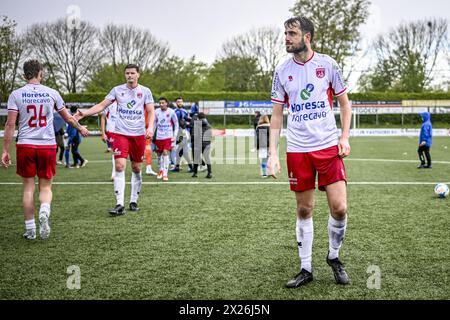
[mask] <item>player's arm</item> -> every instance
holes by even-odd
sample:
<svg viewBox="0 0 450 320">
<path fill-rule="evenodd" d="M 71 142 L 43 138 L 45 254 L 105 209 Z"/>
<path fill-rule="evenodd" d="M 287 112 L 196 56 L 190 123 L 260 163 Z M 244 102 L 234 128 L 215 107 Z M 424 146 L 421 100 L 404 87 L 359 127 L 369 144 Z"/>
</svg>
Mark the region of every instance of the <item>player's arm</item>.
<svg viewBox="0 0 450 320">
<path fill-rule="evenodd" d="M 82 111 L 79 108 L 75 116 L 77 120 L 80 120 L 84 118 L 92 115 L 97 114 L 101 112 L 114 102 L 108 99 L 105 99 L 100 103 L 86 110 Z"/>
<path fill-rule="evenodd" d="M 172 115 L 172 119 L 174 126 L 173 138 L 172 141 L 176 141 L 177 139 L 178 134 L 179 130 L 179 123 L 177 115 L 174 112 Z"/>
<path fill-rule="evenodd" d="M 283 105 L 274 103 L 273 108 L 270 127 L 269 146 L 268 170 L 270 175 L 277 179 L 276 174 L 281 172 L 281 168 L 278 153 L 278 148 L 279 140 L 281 132 L 283 119 Z"/>
<path fill-rule="evenodd" d="M 59 111 L 59 112 L 64 121 L 69 124 L 78 131 L 79 131 L 81 135 L 85 137 L 89 135 L 89 132 L 84 126 L 80 125 L 76 118 L 70 114 L 69 113 L 66 108 L 64 108 Z"/>
<path fill-rule="evenodd" d="M 339 153 L 340 157 L 345 157 L 349 155 L 351 150 L 349 142 L 350 133 L 351 117 L 351 109 L 347 93 L 345 93 L 337 97 L 338 102 L 340 107 L 340 111 L 341 127 L 342 133 L 338 143 Z"/>
<path fill-rule="evenodd" d="M 103 113 L 102 112 L 100 119 L 100 125 L 101 137 L 102 141 L 106 143 L 107 139 L 106 132 L 106 115 Z"/>
<path fill-rule="evenodd" d="M 156 125 L 155 124 L 155 114 L 154 103 L 152 102 L 145 105 L 145 106 L 148 116 L 147 121 L 148 121 L 147 125 L 146 136 L 147 139 L 152 139 L 153 137 Z"/>
<path fill-rule="evenodd" d="M 4 140 L 3 146 L 2 161 L 2 165 L 6 167 L 6 168 L 11 164 L 11 160 L 9 152 L 9 148 L 12 141 L 15 129 L 15 125 L 17 118 L 18 113 L 15 111 L 8 111 L 6 125 L 5 123 Z"/>
</svg>

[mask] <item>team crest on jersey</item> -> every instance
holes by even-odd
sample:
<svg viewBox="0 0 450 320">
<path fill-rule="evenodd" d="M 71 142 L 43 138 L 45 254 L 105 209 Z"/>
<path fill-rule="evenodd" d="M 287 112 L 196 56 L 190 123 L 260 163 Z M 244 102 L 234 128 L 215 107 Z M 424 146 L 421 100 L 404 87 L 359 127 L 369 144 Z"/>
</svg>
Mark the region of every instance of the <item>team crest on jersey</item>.
<svg viewBox="0 0 450 320">
<path fill-rule="evenodd" d="M 138 94 L 137 92 L 137 98 L 140 99 L 141 99 L 143 95 L 142 94 L 140 91 Z"/>
<path fill-rule="evenodd" d="M 288 76 L 288 80 L 291 81 L 293 81 L 293 77 L 292 76 Z"/>
<path fill-rule="evenodd" d="M 325 75 L 325 68 L 321 67 L 322 68 L 316 68 L 316 74 L 317 78 L 323 78 Z"/>
</svg>

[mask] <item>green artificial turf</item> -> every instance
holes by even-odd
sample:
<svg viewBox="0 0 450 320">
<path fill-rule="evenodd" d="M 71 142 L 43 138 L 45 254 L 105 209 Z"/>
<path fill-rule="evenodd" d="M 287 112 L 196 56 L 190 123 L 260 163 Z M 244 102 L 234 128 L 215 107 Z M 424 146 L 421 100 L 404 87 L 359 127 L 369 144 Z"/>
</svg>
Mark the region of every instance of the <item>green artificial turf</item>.
<svg viewBox="0 0 450 320">
<path fill-rule="evenodd" d="M 352 283 L 346 287 L 335 285 L 331 270 L 325 261 L 328 245 L 327 225 L 328 211 L 325 194 L 317 191 L 314 221 L 315 234 L 313 250 L 314 281 L 307 286 L 292 290 L 284 289 L 285 282 L 299 271 L 299 263 L 295 233 L 295 198 L 288 186 L 283 141 L 282 152 L 283 172 L 278 180 L 260 178 L 255 153 L 248 152 L 252 145 L 243 137 L 234 141 L 244 150 L 240 153 L 227 152 L 225 159 L 237 158 L 234 164 L 213 164 L 213 180 L 205 179 L 203 171 L 196 180 L 191 178 L 184 165 L 182 173 L 170 173 L 168 183 L 159 182 L 155 177 L 145 176 L 139 203 L 140 212 L 113 218 L 106 211 L 115 205 L 111 176 L 110 158 L 99 138 L 86 138 L 80 146 L 81 154 L 90 161 L 85 168 L 68 170 L 58 165 L 52 208 L 52 234 L 49 240 L 27 241 L 21 238 L 24 228 L 21 204 L 22 189 L 14 165 L 7 170 L 0 168 L 0 299 L 450 299 L 450 199 L 438 199 L 433 192 L 435 182 L 450 182 L 450 138 L 435 137 L 431 151 L 434 162 L 432 170 L 417 170 L 417 139 L 402 137 L 376 138 L 351 138 L 352 155 L 345 161 L 349 179 L 349 216 L 347 234 L 340 254 Z M 67 289 L 67 267 L 78 266 L 81 272 L 81 290 Z M 369 289 L 367 283 L 371 276 L 367 270 L 375 265 L 381 272 L 380 289 Z M 414 182 L 418 184 L 375 184 L 373 183 Z M 220 151 L 221 139 L 216 139 L 216 150 Z M 127 183 L 126 203 L 129 199 L 130 187 Z M 130 169 L 128 165 L 126 181 L 130 181 Z"/>
</svg>

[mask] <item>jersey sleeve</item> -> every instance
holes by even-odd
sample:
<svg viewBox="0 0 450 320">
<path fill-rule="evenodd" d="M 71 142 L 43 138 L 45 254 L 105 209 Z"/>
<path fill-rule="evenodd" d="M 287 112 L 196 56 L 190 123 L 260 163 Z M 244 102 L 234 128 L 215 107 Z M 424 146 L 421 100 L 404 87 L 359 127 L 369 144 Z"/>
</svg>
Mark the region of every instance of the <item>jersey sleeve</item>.
<svg viewBox="0 0 450 320">
<path fill-rule="evenodd" d="M 330 82 L 331 80 L 331 86 L 333 90 L 333 92 L 335 96 L 339 96 L 343 94 L 347 91 L 347 89 L 341 69 L 335 60 L 332 59 L 331 64 L 331 77 Z"/>
<path fill-rule="evenodd" d="M 55 95 L 54 99 L 55 101 L 55 105 L 56 109 L 58 112 L 64 109 L 65 108 L 65 104 L 61 96 L 58 92 L 55 91 L 54 95 Z"/>
<path fill-rule="evenodd" d="M 108 94 L 105 98 L 105 99 L 110 101 L 113 102 L 116 100 L 116 88 L 113 88 Z"/>
<path fill-rule="evenodd" d="M 155 103 L 154 102 L 154 101 L 152 93 L 150 89 L 148 89 L 147 91 L 146 89 L 145 96 L 145 104 Z"/>
<path fill-rule="evenodd" d="M 287 96 L 283 86 L 280 79 L 279 72 L 277 69 L 274 74 L 272 86 L 271 99 L 272 103 L 281 104 L 283 104 L 287 102 Z"/>
<path fill-rule="evenodd" d="M 16 102 L 15 96 L 14 92 L 12 93 L 11 93 L 8 99 L 7 106 L 7 110 L 10 111 L 18 112 L 19 110 L 19 108 Z"/>
</svg>

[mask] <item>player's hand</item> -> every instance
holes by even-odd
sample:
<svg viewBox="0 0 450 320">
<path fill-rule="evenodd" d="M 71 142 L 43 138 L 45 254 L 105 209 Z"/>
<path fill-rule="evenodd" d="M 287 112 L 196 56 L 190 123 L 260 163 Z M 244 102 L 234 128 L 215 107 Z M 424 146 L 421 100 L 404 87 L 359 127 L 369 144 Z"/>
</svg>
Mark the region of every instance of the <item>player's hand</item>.
<svg viewBox="0 0 450 320">
<path fill-rule="evenodd" d="M 278 155 L 274 154 L 269 156 L 267 166 L 268 171 L 268 175 L 274 178 L 275 179 L 277 179 L 277 174 L 280 174 L 281 172 L 281 167 Z"/>
<path fill-rule="evenodd" d="M 146 139 L 150 139 L 150 141 L 153 137 L 153 128 L 149 127 L 146 130 Z"/>
<path fill-rule="evenodd" d="M 2 155 L 2 165 L 6 168 L 8 168 L 10 164 L 11 166 L 11 161 L 9 152 L 5 151 L 4 151 Z"/>
<path fill-rule="evenodd" d="M 105 144 L 107 142 L 108 138 L 107 138 L 106 134 L 102 133 L 101 135 L 101 139 Z"/>
<path fill-rule="evenodd" d="M 348 138 L 345 138 L 341 137 L 338 144 L 339 154 L 340 157 L 343 158 L 347 157 L 350 153 L 351 148 L 349 142 Z"/>
<path fill-rule="evenodd" d="M 425 146 L 426 145 L 426 141 L 422 141 L 420 144 L 420 146 Z"/>
<path fill-rule="evenodd" d="M 82 125 L 79 131 L 80 133 L 83 137 L 87 137 L 89 134 L 89 132 L 87 128 L 83 126 Z"/>
<path fill-rule="evenodd" d="M 78 121 L 84 118 L 84 115 L 80 109 L 78 109 L 75 114 L 74 117 L 77 121 Z"/>
</svg>

